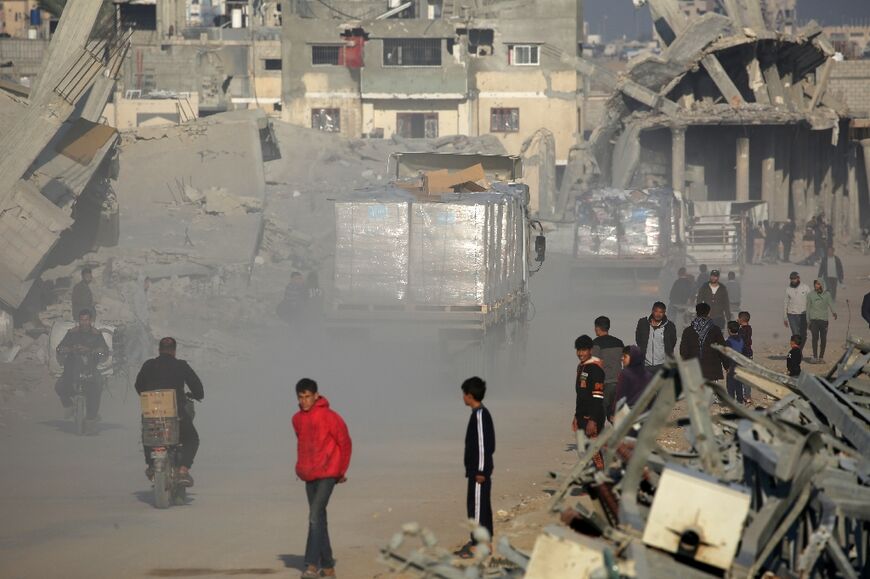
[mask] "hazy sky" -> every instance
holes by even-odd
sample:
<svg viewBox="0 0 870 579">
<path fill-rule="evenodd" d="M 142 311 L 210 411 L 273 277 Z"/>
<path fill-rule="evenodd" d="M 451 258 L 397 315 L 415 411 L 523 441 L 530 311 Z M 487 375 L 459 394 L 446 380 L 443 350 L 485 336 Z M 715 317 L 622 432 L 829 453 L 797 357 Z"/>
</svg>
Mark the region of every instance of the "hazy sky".
<svg viewBox="0 0 870 579">
<path fill-rule="evenodd" d="M 585 0 L 584 9 L 585 13 L 584 18 L 589 25 L 589 32 L 593 34 L 605 32 L 607 37 L 626 35 L 630 37 L 637 37 L 637 32 L 649 34 L 650 29 L 649 8 L 635 9 L 631 0 Z M 797 7 L 798 20 L 802 22 L 813 19 L 825 25 L 843 24 L 863 20 L 870 26 L 870 0 L 798 0 Z"/>
</svg>

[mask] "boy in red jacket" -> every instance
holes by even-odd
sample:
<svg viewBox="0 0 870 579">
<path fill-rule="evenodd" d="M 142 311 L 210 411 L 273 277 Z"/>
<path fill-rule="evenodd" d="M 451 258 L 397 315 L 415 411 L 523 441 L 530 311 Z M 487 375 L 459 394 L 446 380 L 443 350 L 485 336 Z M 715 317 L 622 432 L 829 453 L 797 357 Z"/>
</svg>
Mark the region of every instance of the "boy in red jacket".
<svg viewBox="0 0 870 579">
<path fill-rule="evenodd" d="M 297 438 L 297 456 L 296 475 L 306 483 L 306 491 L 310 509 L 308 535 L 304 559 L 306 568 L 301 577 L 305 579 L 313 579 L 320 576 L 335 577 L 335 566 L 328 531 L 326 507 L 335 485 L 346 482 L 346 474 L 351 458 L 352 444 L 347 427 L 342 418 L 330 408 L 327 399 L 319 395 L 317 383 L 310 379 L 304 378 L 295 385 L 300 411 L 293 416 L 292 422 Z"/>
</svg>

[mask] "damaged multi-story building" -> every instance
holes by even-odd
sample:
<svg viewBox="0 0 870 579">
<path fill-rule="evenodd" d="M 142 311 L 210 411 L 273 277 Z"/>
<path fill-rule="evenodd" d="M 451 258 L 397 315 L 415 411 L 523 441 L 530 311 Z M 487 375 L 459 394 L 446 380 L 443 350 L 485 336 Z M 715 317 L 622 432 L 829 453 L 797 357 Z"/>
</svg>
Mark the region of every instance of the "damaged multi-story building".
<svg viewBox="0 0 870 579">
<path fill-rule="evenodd" d="M 581 129 L 582 111 L 578 109 L 579 74 L 562 56 L 577 56 L 582 40 L 582 3 L 578 0 L 530 1 L 526 3 L 448 0 L 348 0 L 325 3 L 305 0 L 292 0 L 285 9 L 282 41 L 284 121 L 354 137 L 377 137 L 431 138 L 453 134 L 498 136 L 509 153 L 518 153 L 524 142 L 541 129 L 549 130 L 555 138 L 556 159 L 564 163 Z"/>
<path fill-rule="evenodd" d="M 774 31 L 767 27 L 760 2 L 725 2 L 726 14 L 709 13 L 687 20 L 676 0 L 647 0 L 663 49 L 662 54 L 635 59 L 621 75 L 582 59 L 578 64 L 596 82 L 609 85 L 613 91 L 605 116 L 586 146 L 578 149 L 563 183 L 563 199 L 589 188 L 593 182 L 622 189 L 655 186 L 671 187 L 691 201 L 767 201 L 770 221 L 784 222 L 791 218 L 802 226 L 810 217 L 822 213 L 833 224 L 838 238 L 857 237 L 870 209 L 861 154 L 870 141 L 862 139 L 865 123 L 854 121 L 847 105 L 829 88 L 836 52 L 818 24 L 811 23 L 791 34 Z"/>
</svg>

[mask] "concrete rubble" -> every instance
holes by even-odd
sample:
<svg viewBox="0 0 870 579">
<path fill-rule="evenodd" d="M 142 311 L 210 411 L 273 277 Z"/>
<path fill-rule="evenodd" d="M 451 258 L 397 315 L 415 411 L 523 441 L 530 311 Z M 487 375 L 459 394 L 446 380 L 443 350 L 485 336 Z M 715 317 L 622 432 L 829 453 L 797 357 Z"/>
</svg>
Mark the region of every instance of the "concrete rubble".
<svg viewBox="0 0 870 579">
<path fill-rule="evenodd" d="M 565 524 L 546 527 L 531 553 L 517 552 L 504 537 L 497 547 L 501 557 L 485 566 L 486 551 L 468 567 L 459 567 L 429 533 L 412 524 L 382 549 L 382 561 L 393 570 L 417 576 L 450 578 L 497 577 L 553 578 L 570 577 L 796 577 L 862 577 L 870 564 L 870 413 L 870 344 L 854 337 L 834 367 L 824 377 L 805 373 L 795 380 L 767 369 L 737 353 L 722 348 L 722 353 L 737 363 L 740 378 L 775 401 L 769 407 L 749 409 L 733 401 L 720 383 L 704 382 L 697 361 L 671 361 L 655 377 L 633 409 L 619 411 L 615 425 L 587 443 L 578 438 L 579 460 L 570 472 L 558 476 L 549 510 Z M 659 441 L 663 427 L 683 426 L 689 449 L 684 451 L 667 450 Z M 671 413 L 678 399 L 685 403 L 686 415 L 674 419 Z M 405 547 L 407 537 L 422 537 L 422 548 Z M 722 413 L 709 413 L 715 395 Z"/>
<path fill-rule="evenodd" d="M 639 188 L 668 185 L 692 201 L 760 199 L 769 203 L 772 222 L 786 222 L 792 216 L 798 224 L 823 211 L 830 218 L 839 236 L 855 238 L 861 231 L 856 217 L 862 189 L 850 175 L 860 145 L 849 137 L 850 112 L 827 88 L 835 50 L 815 21 L 790 34 L 767 29 L 756 0 L 723 3 L 725 14 L 710 13 L 687 19 L 675 0 L 646 0 L 636 4 L 648 6 L 663 47 L 662 55 L 643 55 L 629 62 L 626 72 L 618 74 L 587 59 L 564 53 L 561 57 L 594 83 L 612 91 L 601 123 L 587 141 L 573 149 L 554 214 L 557 218 L 569 210 L 573 195 L 596 187 Z M 807 164 L 808 158 L 818 159 L 819 163 Z"/>
</svg>

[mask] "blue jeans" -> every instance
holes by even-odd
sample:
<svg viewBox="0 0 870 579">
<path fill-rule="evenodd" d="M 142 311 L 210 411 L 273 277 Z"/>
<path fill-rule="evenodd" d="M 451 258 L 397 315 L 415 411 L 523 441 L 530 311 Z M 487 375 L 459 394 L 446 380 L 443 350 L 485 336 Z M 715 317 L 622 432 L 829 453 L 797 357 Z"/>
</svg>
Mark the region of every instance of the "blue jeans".
<svg viewBox="0 0 870 579">
<path fill-rule="evenodd" d="M 331 568 L 335 567 L 328 531 L 327 514 L 326 507 L 337 481 L 334 477 L 306 482 L 306 491 L 310 509 L 309 516 L 309 527 L 304 560 L 305 564 L 319 568 Z"/>
<path fill-rule="evenodd" d="M 792 335 L 800 335 L 802 339 L 801 348 L 801 352 L 806 344 L 807 338 L 807 318 L 805 313 L 800 314 L 786 314 Z"/>
</svg>

